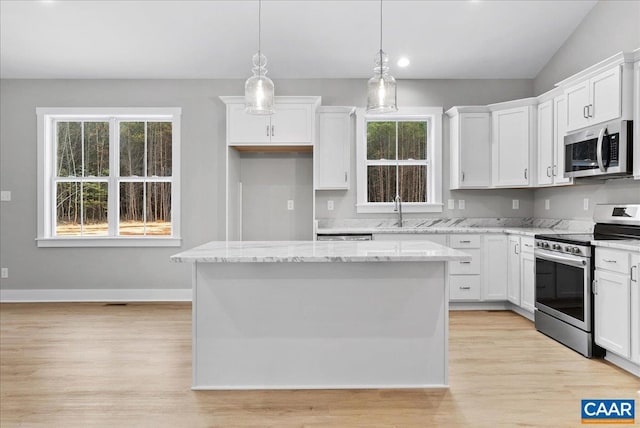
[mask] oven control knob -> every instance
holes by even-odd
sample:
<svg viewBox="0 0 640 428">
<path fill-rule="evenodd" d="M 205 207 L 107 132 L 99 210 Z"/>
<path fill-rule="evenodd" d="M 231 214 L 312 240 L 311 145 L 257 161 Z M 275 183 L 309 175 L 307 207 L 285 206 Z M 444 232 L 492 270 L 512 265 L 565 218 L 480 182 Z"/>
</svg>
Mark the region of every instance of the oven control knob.
<svg viewBox="0 0 640 428">
<path fill-rule="evenodd" d="M 549 243 L 543 243 L 544 248 L 548 248 L 546 249 L 550 248 L 550 247 Z"/>
<path fill-rule="evenodd" d="M 576 247 L 573 247 L 571 251 L 574 254 L 580 254 L 581 252 L 580 248 Z"/>
<path fill-rule="evenodd" d="M 551 247 L 555 250 L 561 250 L 562 248 L 562 246 L 558 244 L 553 244 L 553 247 Z"/>
</svg>

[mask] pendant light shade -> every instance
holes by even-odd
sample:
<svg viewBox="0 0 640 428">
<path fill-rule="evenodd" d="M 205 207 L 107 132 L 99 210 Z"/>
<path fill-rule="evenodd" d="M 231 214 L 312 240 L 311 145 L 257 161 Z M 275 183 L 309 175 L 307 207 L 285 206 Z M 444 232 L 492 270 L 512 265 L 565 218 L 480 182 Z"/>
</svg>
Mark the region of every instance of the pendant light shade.
<svg viewBox="0 0 640 428">
<path fill-rule="evenodd" d="M 252 69 L 253 75 L 245 83 L 245 111 L 250 114 L 261 115 L 270 115 L 274 113 L 274 85 L 272 80 L 266 76 L 267 72 L 266 66 L 267 62 L 266 58 L 261 52 L 261 0 L 259 0 L 259 15 L 258 38 L 258 52 L 252 57 L 253 65 Z"/>
<path fill-rule="evenodd" d="M 389 75 L 388 58 L 387 54 L 382 49 L 382 0 L 380 0 L 380 49 L 375 58 L 374 76 L 368 80 L 367 112 L 374 113 L 379 113 L 394 112 L 398 110 L 397 105 L 397 92 L 396 81 L 394 77 Z"/>
</svg>

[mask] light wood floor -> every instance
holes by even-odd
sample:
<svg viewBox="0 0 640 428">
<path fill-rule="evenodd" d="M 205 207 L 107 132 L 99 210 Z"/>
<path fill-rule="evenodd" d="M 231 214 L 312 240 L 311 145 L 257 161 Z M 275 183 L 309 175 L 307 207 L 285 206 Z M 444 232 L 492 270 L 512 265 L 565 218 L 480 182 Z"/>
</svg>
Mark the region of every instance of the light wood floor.
<svg viewBox="0 0 640 428">
<path fill-rule="evenodd" d="M 639 379 L 601 360 L 588 360 L 537 332 L 530 322 L 510 312 L 451 312 L 450 325 L 450 390 L 363 390 L 195 392 L 190 390 L 191 370 L 191 304 L 129 304 L 125 306 L 94 304 L 2 304 L 0 308 L 0 426 L 130 427 L 413 427 L 580 426 L 580 400 L 584 398 L 638 398 Z"/>
</svg>

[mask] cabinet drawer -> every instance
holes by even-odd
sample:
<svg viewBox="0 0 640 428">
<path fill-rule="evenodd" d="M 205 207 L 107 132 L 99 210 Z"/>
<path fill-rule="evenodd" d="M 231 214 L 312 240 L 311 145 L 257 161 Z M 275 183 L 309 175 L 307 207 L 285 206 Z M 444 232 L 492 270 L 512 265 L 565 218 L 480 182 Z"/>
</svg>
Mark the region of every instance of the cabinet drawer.
<svg viewBox="0 0 640 428">
<path fill-rule="evenodd" d="M 449 275 L 450 293 L 450 300 L 480 300 L 481 293 L 480 286 L 480 275 Z"/>
<path fill-rule="evenodd" d="M 453 261 L 449 262 L 449 274 L 460 274 L 464 275 L 473 274 L 481 274 L 481 265 L 480 260 L 481 254 L 481 250 L 471 249 L 469 250 L 464 250 L 464 252 L 470 254 L 473 260 L 467 261 Z"/>
<path fill-rule="evenodd" d="M 450 238 L 450 244 L 449 244 L 451 248 L 480 248 L 480 235 L 451 235 Z"/>
<path fill-rule="evenodd" d="M 533 253 L 534 251 L 534 238 L 526 237 L 522 237 L 521 240 L 521 252 L 524 253 Z"/>
<path fill-rule="evenodd" d="M 596 268 L 608 270 L 625 274 L 628 274 L 630 269 L 629 256 L 628 252 L 602 248 L 596 248 L 595 253 L 595 262 Z"/>
</svg>

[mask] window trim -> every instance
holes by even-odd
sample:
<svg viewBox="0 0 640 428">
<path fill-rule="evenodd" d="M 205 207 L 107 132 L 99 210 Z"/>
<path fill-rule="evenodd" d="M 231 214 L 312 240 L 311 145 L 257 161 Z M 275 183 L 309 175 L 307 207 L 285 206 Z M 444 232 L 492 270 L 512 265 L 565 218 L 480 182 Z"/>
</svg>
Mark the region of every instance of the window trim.
<svg viewBox="0 0 640 428">
<path fill-rule="evenodd" d="M 412 213 L 431 213 L 443 211 L 442 194 L 442 123 L 443 107 L 406 107 L 392 113 L 378 114 L 368 114 L 362 107 L 356 110 L 357 125 L 356 150 L 357 185 L 357 194 L 356 213 L 392 213 L 394 209 L 394 202 L 367 202 L 367 158 L 366 135 L 367 129 L 366 125 L 368 121 L 428 121 L 433 125 L 428 128 L 430 145 L 427 149 L 427 160 L 428 164 L 427 171 L 428 189 L 427 194 L 432 197 L 432 201 L 427 203 L 403 202 L 402 206 L 403 212 Z"/>
<path fill-rule="evenodd" d="M 37 233 L 36 242 L 39 247 L 181 247 L 180 214 L 181 201 L 180 196 L 180 161 L 181 107 L 117 108 L 61 108 L 39 107 L 36 109 L 37 121 Z M 110 135 L 114 135 L 111 123 L 115 120 L 167 120 L 172 122 L 172 174 L 170 178 L 171 184 L 172 236 L 55 236 L 53 230 L 54 210 L 52 185 L 55 181 L 54 172 L 55 156 L 54 137 L 54 122 L 67 119 L 89 121 L 96 119 L 110 122 Z M 112 197 L 109 206 L 109 228 L 112 228 L 112 218 L 117 202 Z M 110 154 L 110 168 L 114 165 L 115 147 L 112 143 L 109 148 Z M 104 179 L 109 182 L 120 180 L 111 174 L 107 177 L 95 177 L 100 181 Z M 168 177 L 158 177 L 153 181 L 162 181 Z"/>
</svg>

